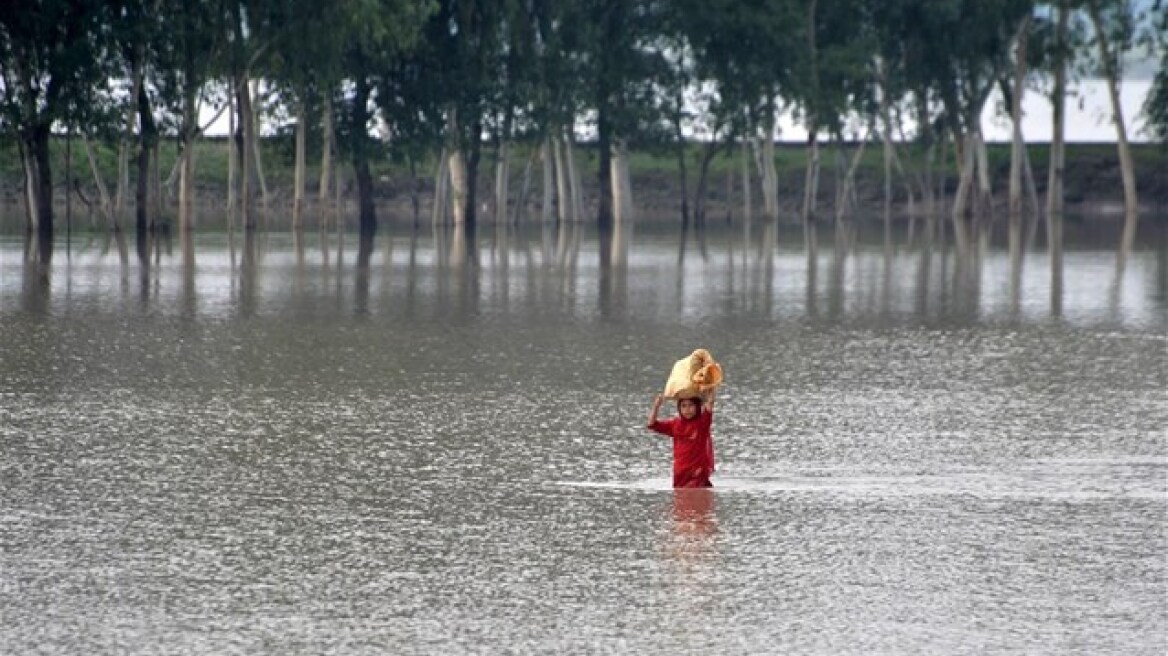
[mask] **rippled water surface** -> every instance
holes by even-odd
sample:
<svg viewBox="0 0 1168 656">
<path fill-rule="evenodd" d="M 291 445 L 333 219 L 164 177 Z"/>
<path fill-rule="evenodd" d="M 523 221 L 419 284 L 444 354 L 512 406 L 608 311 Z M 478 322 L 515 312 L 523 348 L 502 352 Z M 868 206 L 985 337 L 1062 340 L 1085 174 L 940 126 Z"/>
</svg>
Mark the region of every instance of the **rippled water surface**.
<svg viewBox="0 0 1168 656">
<path fill-rule="evenodd" d="M 209 234 L 186 250 L 177 240 L 144 265 L 97 239 L 58 247 L 48 271 L 25 264 L 20 241 L 0 242 L 0 654 L 450 654 L 454 653 L 1163 654 L 1168 641 L 1166 578 L 1168 500 L 1168 251 L 1153 229 L 1118 268 L 1113 241 L 1071 240 L 1060 260 L 1031 245 L 1020 259 L 991 239 L 971 254 L 906 236 L 845 239 L 780 235 L 777 252 L 763 255 L 738 231 L 712 234 L 703 251 L 671 234 L 634 234 L 604 269 L 592 235 L 481 234 L 476 265 L 451 266 L 449 240 L 396 231 L 360 254 L 354 238 L 260 235 L 251 241 Z M 672 361 L 698 346 L 710 348 L 728 371 L 714 427 L 720 468 L 712 491 L 671 491 L 669 445 L 640 428 Z"/>
</svg>

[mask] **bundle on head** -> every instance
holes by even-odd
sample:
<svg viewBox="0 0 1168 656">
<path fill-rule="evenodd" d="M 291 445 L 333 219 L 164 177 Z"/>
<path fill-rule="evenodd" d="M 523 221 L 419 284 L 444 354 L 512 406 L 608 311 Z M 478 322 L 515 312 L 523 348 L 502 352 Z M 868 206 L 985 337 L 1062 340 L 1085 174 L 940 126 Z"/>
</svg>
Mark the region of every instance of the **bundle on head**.
<svg viewBox="0 0 1168 656">
<path fill-rule="evenodd" d="M 699 348 L 688 356 L 679 360 L 674 364 L 665 386 L 663 397 L 670 398 L 701 397 L 722 383 L 724 378 L 722 369 L 714 359 L 708 350 Z"/>
</svg>

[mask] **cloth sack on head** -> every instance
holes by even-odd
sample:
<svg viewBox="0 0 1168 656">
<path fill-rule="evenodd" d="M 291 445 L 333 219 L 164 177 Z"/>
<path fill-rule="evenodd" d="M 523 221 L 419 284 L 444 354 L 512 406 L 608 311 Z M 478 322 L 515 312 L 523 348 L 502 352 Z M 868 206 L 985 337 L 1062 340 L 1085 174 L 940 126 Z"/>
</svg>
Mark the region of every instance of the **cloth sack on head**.
<svg viewBox="0 0 1168 656">
<path fill-rule="evenodd" d="M 688 356 L 677 361 L 674 365 L 665 385 L 663 396 L 672 399 L 701 397 L 721 384 L 724 378 L 722 368 L 713 358 L 708 350 L 699 348 Z"/>
</svg>

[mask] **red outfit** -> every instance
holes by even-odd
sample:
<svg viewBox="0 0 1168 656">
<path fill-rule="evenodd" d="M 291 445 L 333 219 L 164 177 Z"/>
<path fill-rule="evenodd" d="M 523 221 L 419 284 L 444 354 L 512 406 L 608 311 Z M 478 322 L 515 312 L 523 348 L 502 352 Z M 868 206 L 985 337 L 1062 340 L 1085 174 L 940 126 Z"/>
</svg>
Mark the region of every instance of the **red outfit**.
<svg viewBox="0 0 1168 656">
<path fill-rule="evenodd" d="M 713 413 L 702 409 L 694 419 L 686 419 L 680 415 L 668 420 L 654 420 L 649 429 L 673 438 L 673 487 L 679 488 L 712 487 L 710 477 L 715 469 L 714 455 L 711 431 Z"/>
</svg>

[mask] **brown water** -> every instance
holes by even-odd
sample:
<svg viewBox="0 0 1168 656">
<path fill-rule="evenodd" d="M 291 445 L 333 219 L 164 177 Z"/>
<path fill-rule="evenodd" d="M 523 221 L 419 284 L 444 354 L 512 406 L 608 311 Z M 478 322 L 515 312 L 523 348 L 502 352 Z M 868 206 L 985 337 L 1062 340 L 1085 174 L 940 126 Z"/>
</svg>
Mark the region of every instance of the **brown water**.
<svg viewBox="0 0 1168 656">
<path fill-rule="evenodd" d="M 1168 505 L 1168 252 L 1161 230 L 1147 229 L 1119 269 L 1111 236 L 1072 233 L 1056 268 L 1039 240 L 1018 258 L 994 238 L 964 255 L 939 237 L 926 249 L 922 234 L 820 236 L 810 256 L 802 235 L 781 235 L 774 253 L 761 251 L 738 230 L 712 233 L 702 252 L 671 234 L 634 232 L 604 270 L 592 235 L 481 233 L 476 266 L 447 264 L 460 246 L 427 233 L 380 235 L 360 266 L 354 238 L 262 235 L 253 242 L 204 234 L 186 254 L 177 241 L 147 268 L 98 240 L 59 246 L 48 272 L 25 265 L 19 241 L 0 241 L 0 648 L 4 654 L 449 654 L 454 653 L 1163 654 L 1168 635 L 1165 564 Z M 671 362 L 698 346 L 710 347 L 728 372 L 714 426 L 720 468 L 712 493 L 669 490 L 669 446 L 640 427 Z"/>
</svg>

